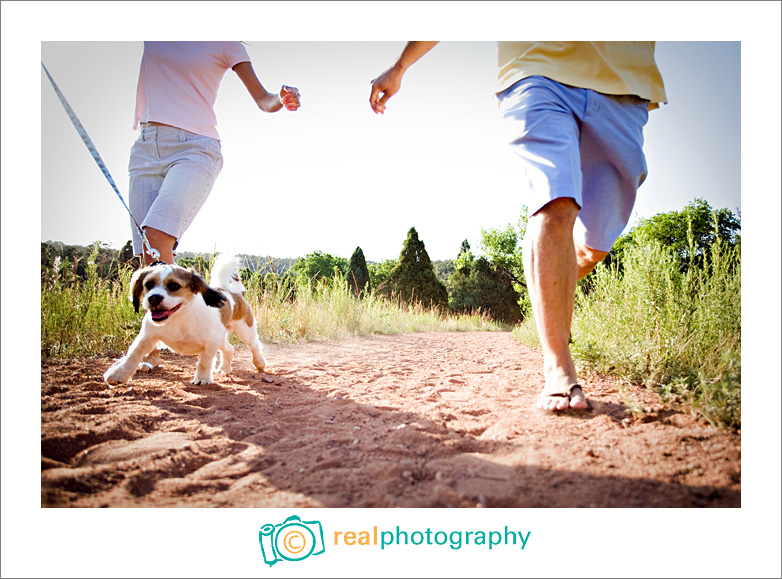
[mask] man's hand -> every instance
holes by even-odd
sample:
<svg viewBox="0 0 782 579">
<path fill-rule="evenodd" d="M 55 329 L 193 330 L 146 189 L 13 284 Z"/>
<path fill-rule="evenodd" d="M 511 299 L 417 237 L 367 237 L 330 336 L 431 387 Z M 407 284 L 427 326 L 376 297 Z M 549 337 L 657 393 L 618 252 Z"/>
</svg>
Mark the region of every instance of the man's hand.
<svg viewBox="0 0 782 579">
<path fill-rule="evenodd" d="M 394 65 L 372 81 L 372 88 L 370 98 L 370 105 L 374 112 L 382 114 L 385 112 L 386 103 L 388 99 L 399 91 L 403 75 L 408 68 L 436 45 L 438 41 L 412 41 L 407 43 L 401 55 Z"/>
<path fill-rule="evenodd" d="M 372 81 L 372 88 L 370 98 L 370 105 L 374 112 L 382 114 L 385 112 L 386 103 L 389 98 L 398 92 L 401 86 L 403 71 L 395 66 L 389 69 Z"/>
<path fill-rule="evenodd" d="M 296 111 L 300 106 L 300 94 L 297 88 L 283 85 L 280 90 L 279 97 L 282 104 L 288 111 Z"/>
</svg>

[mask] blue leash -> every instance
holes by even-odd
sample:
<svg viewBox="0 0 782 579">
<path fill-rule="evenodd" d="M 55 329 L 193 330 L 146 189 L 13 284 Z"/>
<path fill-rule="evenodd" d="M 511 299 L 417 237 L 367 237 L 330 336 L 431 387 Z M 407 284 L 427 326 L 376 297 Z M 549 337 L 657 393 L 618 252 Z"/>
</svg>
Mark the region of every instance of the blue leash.
<svg viewBox="0 0 782 579">
<path fill-rule="evenodd" d="M 126 209 L 142 238 L 144 247 L 145 245 L 148 252 L 156 262 L 159 262 L 160 253 L 156 249 L 152 248 L 143 230 L 130 211 L 100 155 L 86 131 L 43 63 L 41 62 L 42 67 L 48 78 L 54 90 L 75 128 L 104 175 Z"/>
</svg>

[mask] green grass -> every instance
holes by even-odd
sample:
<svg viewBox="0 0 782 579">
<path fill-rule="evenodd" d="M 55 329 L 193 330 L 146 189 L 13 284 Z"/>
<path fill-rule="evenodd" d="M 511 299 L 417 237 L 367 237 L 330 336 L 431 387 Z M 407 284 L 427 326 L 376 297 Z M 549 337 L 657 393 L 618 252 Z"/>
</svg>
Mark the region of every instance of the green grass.
<svg viewBox="0 0 782 579">
<path fill-rule="evenodd" d="M 590 284 L 577 290 L 571 348 L 581 373 L 614 377 L 653 388 L 670 404 L 684 404 L 714 425 L 741 428 L 741 262 L 739 250 L 716 243 L 704 265 L 680 272 L 679 262 L 658 245 L 627 249 L 622 272 L 599 264 Z M 254 312 L 261 340 L 267 343 L 290 343 L 365 335 L 429 331 L 496 331 L 509 329 L 481 314 L 457 315 L 405 304 L 372 293 L 358 299 L 343 279 L 299 282 L 289 287 L 273 276 L 262 284 L 259 277 L 248 280 L 246 297 Z M 56 263 L 54 268 L 41 268 L 41 357 L 89 357 L 125 351 L 139 331 L 142 313 L 135 313 L 128 298 L 131 269 L 121 265 L 119 277 L 111 282 L 100 278 L 92 257 L 85 281 L 74 276 L 72 263 Z M 513 333 L 527 345 L 540 346 L 531 314 Z"/>
<path fill-rule="evenodd" d="M 571 348 L 580 373 L 612 376 L 655 389 L 667 403 L 685 405 L 714 425 L 741 428 L 741 267 L 740 250 L 718 243 L 713 244 L 704 264 L 680 272 L 680 261 L 661 246 L 652 243 L 626 250 L 622 271 L 599 264 L 591 282 L 577 289 Z M 524 343 L 540 347 L 532 317 L 513 332 Z"/>
<path fill-rule="evenodd" d="M 86 280 L 75 277 L 73 264 L 56 261 L 53 269 L 42 269 L 41 284 L 41 357 L 80 357 L 126 350 L 141 327 L 141 316 L 135 313 L 129 298 L 130 268 L 121 268 L 119 278 L 111 282 L 98 277 L 93 255 L 88 263 Z"/>
<path fill-rule="evenodd" d="M 414 305 L 399 304 L 374 294 L 359 299 L 352 292 L 343 278 L 328 281 L 300 283 L 293 287 L 284 287 L 281 282 L 261 284 L 257 279 L 248 281 L 245 296 L 254 311 L 261 340 L 267 343 L 292 343 L 309 340 L 323 340 L 363 335 L 429 331 L 496 331 L 510 329 L 482 315 L 454 315 Z M 74 277 L 72 264 L 65 263 L 42 271 L 41 292 L 41 357 L 80 357 L 101 355 L 109 351 L 122 352 L 126 350 L 140 329 L 142 314 L 134 312 L 129 299 L 131 270 L 127 266 L 121 269 L 119 278 L 112 282 L 100 279 L 93 264 L 89 265 L 87 280 Z"/>
</svg>

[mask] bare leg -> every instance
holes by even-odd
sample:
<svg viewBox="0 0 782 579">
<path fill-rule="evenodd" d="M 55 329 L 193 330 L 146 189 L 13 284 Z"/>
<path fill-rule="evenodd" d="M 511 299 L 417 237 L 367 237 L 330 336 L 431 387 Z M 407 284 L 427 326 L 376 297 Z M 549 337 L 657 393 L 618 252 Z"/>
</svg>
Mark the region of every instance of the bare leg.
<svg viewBox="0 0 782 579">
<path fill-rule="evenodd" d="M 570 400 L 564 396 L 540 396 L 537 406 L 547 410 L 563 410 L 567 408 L 587 408 L 588 404 L 580 389 L 570 390 L 577 382 L 575 365 L 568 347 L 574 306 L 574 297 L 577 280 L 587 275 L 607 254 L 573 242 L 573 228 L 579 209 L 574 200 L 567 198 L 560 198 L 550 202 L 530 218 L 524 242 L 524 264 L 533 311 L 544 354 L 545 392 L 564 394 L 571 392 Z"/>
<path fill-rule="evenodd" d="M 531 303 L 544 355 L 545 392 L 566 393 L 577 383 L 575 367 L 568 345 L 574 304 L 574 295 L 578 272 L 575 248 L 573 240 L 573 226 L 579 210 L 578 206 L 571 198 L 552 200 L 529 219 L 524 242 L 524 266 Z M 537 403 L 538 407 L 548 410 L 563 410 L 571 406 L 578 408 L 585 407 L 587 401 L 554 396 L 541 396 Z"/>
<path fill-rule="evenodd" d="M 152 248 L 160 252 L 160 260 L 167 264 L 174 264 L 174 259 L 173 250 L 176 242 L 176 238 L 156 229 L 149 227 L 145 227 L 144 231 Z M 156 260 L 147 252 L 145 247 L 143 257 L 143 265 L 148 266 Z"/>
<path fill-rule="evenodd" d="M 608 252 L 593 249 L 585 245 L 579 243 L 575 243 L 575 247 L 578 270 L 578 279 L 580 280 L 593 271 L 597 264 L 604 260 L 608 256 Z"/>
<path fill-rule="evenodd" d="M 570 393 L 570 398 L 563 396 L 540 396 L 536 406 L 546 410 L 563 410 L 567 408 L 589 408 L 586 399 L 581 389 L 570 390 L 577 382 L 575 367 L 569 348 L 570 331 L 573 313 L 576 282 L 588 274 L 608 254 L 573 242 L 573 227 L 580 207 L 570 198 L 561 198 L 550 202 L 529 219 L 524 245 L 524 264 L 533 311 L 544 354 L 545 392 L 560 394 Z"/>
</svg>

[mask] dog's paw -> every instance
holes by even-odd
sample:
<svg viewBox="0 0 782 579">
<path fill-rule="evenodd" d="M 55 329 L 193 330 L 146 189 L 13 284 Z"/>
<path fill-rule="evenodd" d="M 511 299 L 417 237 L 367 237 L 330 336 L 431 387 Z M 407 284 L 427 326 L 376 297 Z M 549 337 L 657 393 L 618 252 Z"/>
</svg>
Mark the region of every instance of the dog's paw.
<svg viewBox="0 0 782 579">
<path fill-rule="evenodd" d="M 258 359 L 253 360 L 253 363 L 258 372 L 262 373 L 263 372 L 264 372 L 267 365 L 266 359 L 262 356 Z"/>
<path fill-rule="evenodd" d="M 209 385 L 214 383 L 212 377 L 201 377 L 197 375 L 190 383 L 194 385 Z"/>
<path fill-rule="evenodd" d="M 140 363 L 137 369 L 137 372 L 145 373 L 149 373 L 150 372 L 156 368 L 160 366 L 158 364 L 157 366 L 145 361 L 145 362 Z"/>
<path fill-rule="evenodd" d="M 128 369 L 126 364 L 123 363 L 123 360 L 119 360 L 104 373 L 103 377 L 105 382 L 112 385 L 124 383 L 128 382 L 133 373 L 133 369 Z"/>
</svg>

